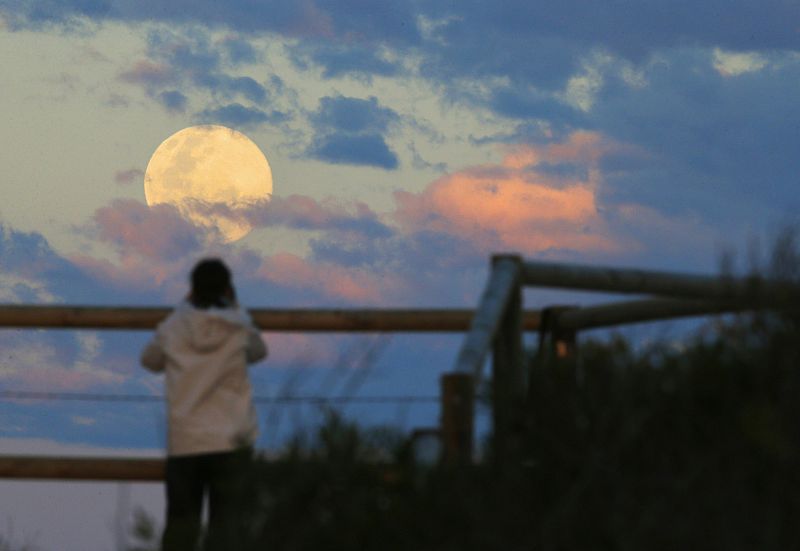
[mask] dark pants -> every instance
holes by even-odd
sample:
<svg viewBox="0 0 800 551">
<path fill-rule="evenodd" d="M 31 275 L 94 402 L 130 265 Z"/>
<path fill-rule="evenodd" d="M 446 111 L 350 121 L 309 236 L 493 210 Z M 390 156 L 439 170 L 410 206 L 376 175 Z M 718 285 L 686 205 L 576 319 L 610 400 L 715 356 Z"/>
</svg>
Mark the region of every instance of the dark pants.
<svg viewBox="0 0 800 551">
<path fill-rule="evenodd" d="M 205 540 L 204 549 L 209 551 L 226 549 L 233 550 L 238 548 L 243 526 L 242 522 L 244 517 L 243 502 L 247 471 L 250 464 L 251 450 L 168 457 L 166 467 L 167 520 L 162 539 L 162 551 L 195 551 L 201 533 L 201 514 L 204 495 L 209 495 L 209 522 Z"/>
</svg>

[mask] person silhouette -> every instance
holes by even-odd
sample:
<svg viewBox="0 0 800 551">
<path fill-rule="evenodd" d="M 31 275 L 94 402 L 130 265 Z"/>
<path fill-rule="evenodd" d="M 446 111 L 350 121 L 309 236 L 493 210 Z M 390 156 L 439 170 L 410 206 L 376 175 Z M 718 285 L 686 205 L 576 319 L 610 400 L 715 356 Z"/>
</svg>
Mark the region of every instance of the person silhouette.
<svg viewBox="0 0 800 551">
<path fill-rule="evenodd" d="M 204 546 L 207 550 L 236 549 L 241 532 L 243 479 L 252 456 L 252 449 L 258 430 L 247 366 L 263 359 L 268 355 L 267 346 L 247 312 L 239 307 L 229 269 L 220 259 L 208 258 L 198 262 L 190 273 L 191 292 L 158 327 L 140 355 L 141 364 L 151 371 L 165 374 L 168 429 L 166 472 L 166 522 L 162 537 L 162 551 L 194 550 L 200 538 L 202 522 L 201 515 L 204 496 L 208 496 L 208 525 Z"/>
</svg>

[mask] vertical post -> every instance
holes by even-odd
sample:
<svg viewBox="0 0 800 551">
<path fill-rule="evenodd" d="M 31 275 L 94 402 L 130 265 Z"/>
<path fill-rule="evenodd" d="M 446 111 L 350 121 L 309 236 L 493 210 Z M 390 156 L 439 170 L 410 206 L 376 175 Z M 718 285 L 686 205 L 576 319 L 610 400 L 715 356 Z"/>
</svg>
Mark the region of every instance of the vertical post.
<svg viewBox="0 0 800 551">
<path fill-rule="evenodd" d="M 493 343 L 492 385 L 493 413 L 493 456 L 500 463 L 516 445 L 516 432 L 515 427 L 525 393 L 524 354 L 522 339 L 522 289 L 518 278 L 507 304 L 496 336 Z M 493 264 L 502 259 L 510 259 L 521 263 L 521 259 L 516 256 L 493 256 Z"/>
<path fill-rule="evenodd" d="M 464 373 L 446 373 L 441 380 L 441 406 L 442 416 L 441 421 L 442 459 L 445 464 L 452 465 L 465 465 L 471 463 L 473 450 L 474 384 L 472 375 Z"/>
</svg>

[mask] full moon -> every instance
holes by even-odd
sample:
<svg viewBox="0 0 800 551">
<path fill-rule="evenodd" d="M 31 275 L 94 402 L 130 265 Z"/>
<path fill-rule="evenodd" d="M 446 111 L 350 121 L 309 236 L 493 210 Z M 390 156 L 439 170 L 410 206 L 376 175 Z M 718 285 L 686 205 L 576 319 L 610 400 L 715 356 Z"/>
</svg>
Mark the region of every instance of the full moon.
<svg viewBox="0 0 800 551">
<path fill-rule="evenodd" d="M 242 133 L 224 126 L 212 125 L 204 125 L 185 128 L 167 138 L 154 152 L 148 164 L 144 179 L 145 202 L 150 206 L 164 203 L 174 205 L 183 216 L 200 226 L 208 228 L 216 228 L 226 242 L 235 241 L 245 236 L 252 228 L 248 221 L 240 217 L 232 218 L 223 212 L 214 212 L 214 205 L 224 206 L 230 211 L 249 206 L 261 201 L 269 200 L 272 192 L 272 174 L 268 161 L 257 145 Z"/>
</svg>

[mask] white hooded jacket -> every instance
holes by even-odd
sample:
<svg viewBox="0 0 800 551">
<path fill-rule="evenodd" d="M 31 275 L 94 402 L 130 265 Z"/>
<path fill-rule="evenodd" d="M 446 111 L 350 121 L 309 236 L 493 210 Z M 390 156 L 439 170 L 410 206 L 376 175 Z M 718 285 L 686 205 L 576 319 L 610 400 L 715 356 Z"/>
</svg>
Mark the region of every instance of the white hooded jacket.
<svg viewBox="0 0 800 551">
<path fill-rule="evenodd" d="M 247 366 L 266 357 L 267 347 L 246 312 L 238 308 L 222 309 L 198 309 L 184 301 L 158 327 L 153 338 L 141 353 L 141 363 L 150 371 L 166 373 L 166 393 L 168 412 L 168 455 L 173 456 L 230 451 L 254 443 L 258 430 Z"/>
</svg>

